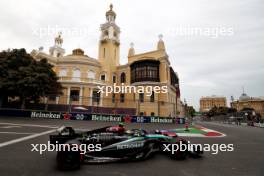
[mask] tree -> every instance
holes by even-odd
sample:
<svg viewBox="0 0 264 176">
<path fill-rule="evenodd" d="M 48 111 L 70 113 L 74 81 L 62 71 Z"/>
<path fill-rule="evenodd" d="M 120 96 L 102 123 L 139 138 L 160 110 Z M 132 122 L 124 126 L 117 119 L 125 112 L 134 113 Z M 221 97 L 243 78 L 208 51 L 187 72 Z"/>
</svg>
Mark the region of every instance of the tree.
<svg viewBox="0 0 264 176">
<path fill-rule="evenodd" d="M 189 116 L 194 117 L 196 112 L 194 108 L 192 107 L 194 106 L 187 106 L 188 117 Z"/>
<path fill-rule="evenodd" d="M 235 113 L 236 111 L 236 109 L 227 107 L 218 107 L 214 106 L 214 107 L 210 109 L 207 113 L 207 116 L 211 117 L 213 116 L 222 115 L 226 115 L 231 113 Z"/>
<path fill-rule="evenodd" d="M 57 95 L 61 93 L 62 85 L 58 82 L 58 78 L 52 68 L 52 65 L 48 63 L 46 59 L 43 59 L 39 61 L 34 60 L 31 55 L 27 53 L 25 49 L 14 49 L 0 52 L 0 107 L 2 103 L 8 97 L 19 97 L 21 103 L 21 107 L 24 108 L 27 101 L 31 101 L 38 102 L 39 98 L 49 94 Z"/>
</svg>

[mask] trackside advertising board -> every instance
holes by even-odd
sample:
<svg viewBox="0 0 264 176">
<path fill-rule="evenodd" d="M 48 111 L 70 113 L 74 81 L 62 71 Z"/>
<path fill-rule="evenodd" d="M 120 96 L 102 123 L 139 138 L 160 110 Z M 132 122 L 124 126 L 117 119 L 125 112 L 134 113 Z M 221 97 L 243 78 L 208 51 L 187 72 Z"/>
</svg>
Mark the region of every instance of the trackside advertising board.
<svg viewBox="0 0 264 176">
<path fill-rule="evenodd" d="M 178 118 L 160 117 L 154 116 L 156 117 L 146 116 L 137 116 L 121 115 L 99 114 L 94 114 L 79 112 L 64 113 L 60 112 L 45 111 L 41 111 L 13 110 L 7 110 L 3 109 L 1 110 L 0 111 L 0 116 L 19 117 L 29 117 L 33 119 L 43 118 L 46 119 L 56 119 L 73 120 L 77 120 L 98 121 L 115 122 L 136 123 L 185 123 L 185 122 L 184 118 Z"/>
</svg>

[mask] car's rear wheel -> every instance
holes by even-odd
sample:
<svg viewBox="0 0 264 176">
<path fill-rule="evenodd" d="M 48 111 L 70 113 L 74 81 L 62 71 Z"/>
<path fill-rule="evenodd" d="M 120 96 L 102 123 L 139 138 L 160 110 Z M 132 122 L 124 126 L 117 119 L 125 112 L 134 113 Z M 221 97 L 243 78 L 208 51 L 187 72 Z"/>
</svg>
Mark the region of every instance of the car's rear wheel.
<svg viewBox="0 0 264 176">
<path fill-rule="evenodd" d="M 76 150 L 76 144 L 78 148 L 81 143 L 77 140 L 71 140 L 67 142 L 66 141 L 65 145 L 69 145 L 69 148 L 67 147 L 64 148 L 67 150 L 63 151 L 58 151 L 57 154 L 57 165 L 60 170 L 75 170 L 80 168 L 82 158 L 80 153 L 80 149 Z"/>
<path fill-rule="evenodd" d="M 188 155 L 186 151 L 177 151 L 173 154 L 171 154 L 171 158 L 179 160 L 183 160 L 186 159 L 187 155 Z"/>
<path fill-rule="evenodd" d="M 178 150 L 173 152 L 171 150 L 170 155 L 170 157 L 173 159 L 182 160 L 186 159 L 187 155 L 188 157 L 188 153 L 187 149 L 186 149 L 182 151 L 180 149 L 180 142 L 177 142 L 176 145 L 178 146 Z M 182 141 L 181 142 L 182 144 L 186 144 L 186 142 Z"/>
<path fill-rule="evenodd" d="M 57 154 L 57 165 L 60 170 L 75 170 L 80 168 L 81 160 L 81 156 L 79 151 L 59 151 Z"/>
<path fill-rule="evenodd" d="M 190 157 L 195 158 L 200 158 L 203 153 L 202 149 L 199 147 L 198 148 L 192 151 L 190 151 L 189 155 L 190 153 Z"/>
</svg>

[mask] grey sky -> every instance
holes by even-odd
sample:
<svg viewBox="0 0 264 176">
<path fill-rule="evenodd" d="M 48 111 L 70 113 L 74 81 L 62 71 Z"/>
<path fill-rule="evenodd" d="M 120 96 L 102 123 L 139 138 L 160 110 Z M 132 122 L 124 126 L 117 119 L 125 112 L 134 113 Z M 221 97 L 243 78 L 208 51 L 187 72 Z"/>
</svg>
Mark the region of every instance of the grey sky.
<svg viewBox="0 0 264 176">
<path fill-rule="evenodd" d="M 168 55 L 174 70 L 179 73 L 182 101 L 185 97 L 188 103 L 198 108 L 200 97 L 214 94 L 226 96 L 229 101 L 231 94 L 237 99 L 242 91 L 242 85 L 250 96 L 264 96 L 263 90 L 264 86 L 264 0 L 232 0 L 228 1 L 218 0 L 132 0 L 114 0 L 110 1 L 102 0 L 27 0 L 23 1 L 7 0 L 0 0 L 0 49 L 13 48 L 26 48 L 28 52 L 43 45 L 45 52 L 54 42 L 54 35 L 35 35 L 38 29 L 62 27 L 70 29 L 72 33 L 63 34 L 64 41 L 63 45 L 68 55 L 74 48 L 81 47 L 87 55 L 97 58 L 99 31 L 99 25 L 105 22 L 105 13 L 111 2 L 114 6 L 114 10 L 117 14 L 116 23 L 121 27 L 121 63 L 126 63 L 129 43 L 134 41 L 136 53 L 155 50 L 159 33 L 163 34 Z M 195 28 L 212 30 L 216 28 L 232 29 L 234 35 L 221 35 L 216 38 L 206 35 L 178 35 L 177 29 Z M 86 30 L 82 33 L 78 33 L 75 29 Z"/>
</svg>

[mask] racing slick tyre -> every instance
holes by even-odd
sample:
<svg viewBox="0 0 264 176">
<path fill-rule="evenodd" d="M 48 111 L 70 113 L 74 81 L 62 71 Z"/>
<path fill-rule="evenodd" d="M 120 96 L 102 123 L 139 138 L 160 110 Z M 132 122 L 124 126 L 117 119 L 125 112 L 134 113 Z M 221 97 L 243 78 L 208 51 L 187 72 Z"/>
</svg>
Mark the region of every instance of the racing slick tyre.
<svg viewBox="0 0 264 176">
<path fill-rule="evenodd" d="M 59 170 L 76 170 L 80 168 L 81 160 L 80 153 L 75 151 L 61 151 L 57 153 L 57 165 Z"/>
<path fill-rule="evenodd" d="M 81 156 L 80 151 L 76 151 L 70 150 L 68 151 L 58 151 L 57 154 L 57 165 L 59 170 L 76 170 L 80 168 L 81 162 Z M 70 145 L 70 148 L 72 148 L 72 145 L 70 144 L 79 144 L 79 142 L 77 141 L 72 141 L 65 143 Z"/>
<path fill-rule="evenodd" d="M 195 151 L 190 151 L 189 154 L 190 157 L 195 158 L 200 158 L 203 153 L 203 152 L 200 147 L 194 150 Z"/>
<path fill-rule="evenodd" d="M 173 154 L 171 154 L 171 158 L 173 159 L 182 160 L 186 159 L 186 158 L 188 154 L 186 151 L 177 151 Z"/>
<path fill-rule="evenodd" d="M 178 150 L 174 152 L 175 153 L 170 152 L 170 157 L 173 159 L 179 160 L 183 160 L 186 159 L 187 155 L 188 157 L 188 151 L 187 150 L 183 151 L 180 151 L 178 148 Z M 178 141 L 176 144 L 179 146 L 179 145 Z M 181 142 L 186 143 L 184 141 Z"/>
</svg>

